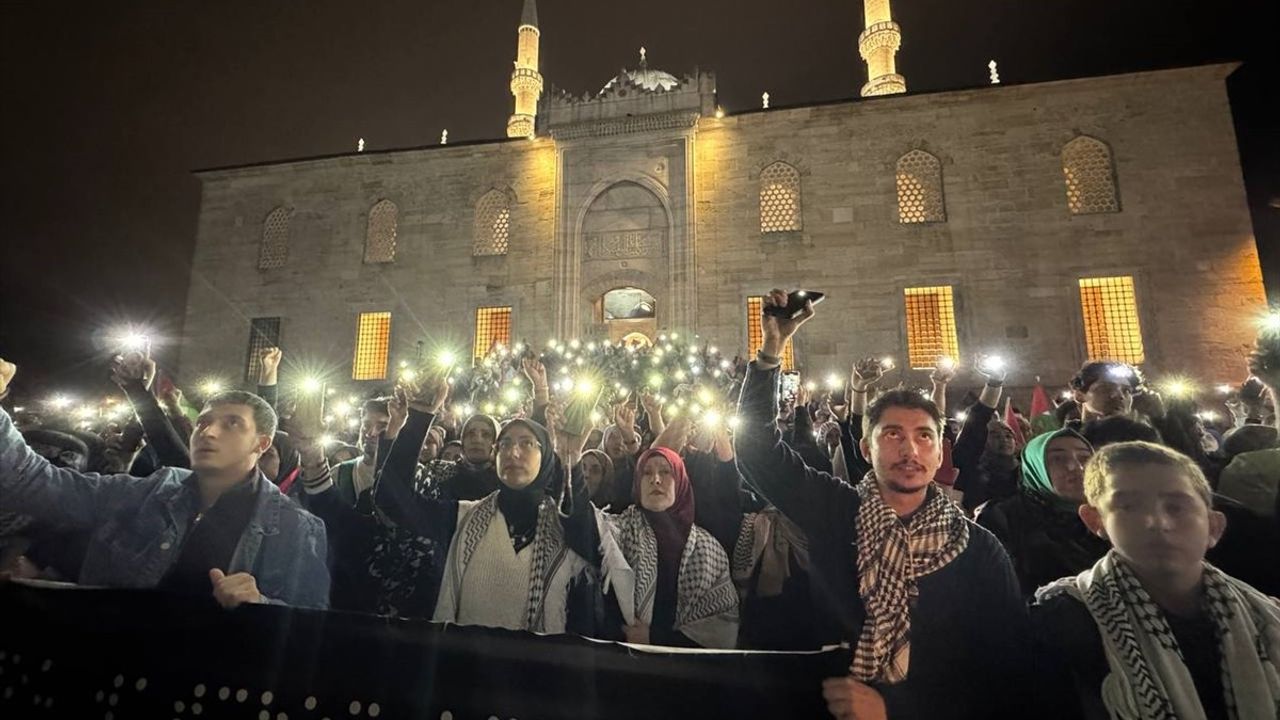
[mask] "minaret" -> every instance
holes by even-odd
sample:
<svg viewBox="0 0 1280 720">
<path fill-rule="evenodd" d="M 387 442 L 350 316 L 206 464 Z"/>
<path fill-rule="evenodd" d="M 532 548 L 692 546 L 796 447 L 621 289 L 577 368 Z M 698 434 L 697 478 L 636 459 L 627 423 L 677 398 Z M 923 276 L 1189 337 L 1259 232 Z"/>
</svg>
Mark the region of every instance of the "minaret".
<svg viewBox="0 0 1280 720">
<path fill-rule="evenodd" d="M 530 137 L 534 135 L 537 104 L 543 88 L 543 79 L 538 69 L 540 33 L 537 20 L 536 0 L 524 0 L 523 12 L 518 32 L 518 51 L 511 79 L 511 91 L 515 99 L 514 112 L 508 122 L 507 131 L 508 137 Z"/>
<path fill-rule="evenodd" d="M 895 57 L 901 43 L 900 27 L 891 19 L 890 0 L 864 0 L 866 28 L 859 38 L 859 51 L 868 68 L 868 82 L 861 88 L 862 97 L 902 93 L 906 91 L 905 78 L 897 73 Z"/>
</svg>

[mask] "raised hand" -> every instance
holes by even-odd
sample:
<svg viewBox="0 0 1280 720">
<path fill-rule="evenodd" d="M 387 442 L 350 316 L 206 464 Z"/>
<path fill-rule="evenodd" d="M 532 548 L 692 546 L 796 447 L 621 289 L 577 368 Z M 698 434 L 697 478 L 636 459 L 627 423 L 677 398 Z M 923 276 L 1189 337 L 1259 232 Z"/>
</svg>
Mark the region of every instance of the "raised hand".
<svg viewBox="0 0 1280 720">
<path fill-rule="evenodd" d="M 122 355 L 118 355 L 113 358 L 111 367 L 112 379 L 116 384 L 122 387 L 135 382 L 141 382 L 145 389 L 149 390 L 156 374 L 156 363 L 142 352 L 132 351 Z"/>
<path fill-rule="evenodd" d="M 616 406 L 614 414 L 614 421 L 616 426 L 621 430 L 628 433 L 635 433 L 637 410 L 629 401 L 623 401 Z"/>
<path fill-rule="evenodd" d="M 978 373 L 985 377 L 989 381 L 993 381 L 998 384 L 1002 384 L 1006 378 L 1007 374 L 1007 368 L 1006 364 L 998 362 L 989 362 L 988 356 L 979 355 L 974 364 Z"/>
<path fill-rule="evenodd" d="M 262 349 L 260 357 L 260 371 L 258 384 L 264 386 L 272 386 L 277 384 L 278 380 L 278 372 L 282 357 L 282 350 L 277 347 L 268 347 Z"/>
<path fill-rule="evenodd" d="M 409 404 L 408 393 L 404 383 L 395 385 L 391 398 L 388 402 L 388 411 L 389 419 L 385 435 L 387 439 L 395 439 L 403 428 L 407 421 Z"/>
<path fill-rule="evenodd" d="M 17 371 L 17 366 L 0 358 L 0 398 L 7 394 L 9 386 Z"/>
<path fill-rule="evenodd" d="M 545 367 L 537 358 L 526 357 L 521 360 L 521 365 L 523 373 L 530 382 L 536 399 L 545 400 L 549 391 L 548 379 Z"/>
<path fill-rule="evenodd" d="M 781 357 L 787 341 L 791 339 L 802 325 L 814 316 L 815 312 L 812 303 L 807 301 L 800 315 L 793 319 L 766 314 L 761 314 L 761 323 L 763 342 L 760 352 L 773 357 Z M 787 303 L 787 293 L 775 288 L 763 298 L 763 307 L 785 307 Z"/>
<path fill-rule="evenodd" d="M 866 357 L 855 363 L 852 370 L 851 389 L 857 392 L 864 392 L 881 380 L 886 370 L 883 361 L 877 357 Z"/>
<path fill-rule="evenodd" d="M 643 391 L 640 396 L 640 402 L 647 415 L 652 417 L 661 413 L 662 408 L 662 404 L 658 401 L 656 396 L 647 391 Z"/>
<path fill-rule="evenodd" d="M 404 389 L 408 407 L 413 410 L 438 415 L 446 402 L 450 389 L 448 378 L 443 374 L 419 377 L 412 381 L 402 382 L 400 386 Z"/>
<path fill-rule="evenodd" d="M 930 376 L 931 382 L 936 385 L 944 385 L 950 383 L 956 375 L 958 367 L 956 363 L 948 358 L 940 358 Z"/>
</svg>

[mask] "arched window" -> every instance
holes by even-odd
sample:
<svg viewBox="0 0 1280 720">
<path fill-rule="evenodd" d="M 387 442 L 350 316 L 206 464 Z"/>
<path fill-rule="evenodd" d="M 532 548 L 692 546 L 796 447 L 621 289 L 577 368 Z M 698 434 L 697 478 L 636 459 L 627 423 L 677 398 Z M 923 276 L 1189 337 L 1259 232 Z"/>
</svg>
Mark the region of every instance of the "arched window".
<svg viewBox="0 0 1280 720">
<path fill-rule="evenodd" d="M 508 251 L 510 235 L 510 210 L 509 199 L 506 193 L 495 189 L 485 194 L 476 205 L 473 256 L 482 256 L 505 255 Z"/>
<path fill-rule="evenodd" d="M 1087 136 L 1081 136 L 1066 144 L 1062 151 L 1062 162 L 1066 185 L 1068 207 L 1073 215 L 1120 212 L 1116 176 L 1111 150 L 1103 141 Z"/>
<path fill-rule="evenodd" d="M 365 263 L 392 263 L 395 257 L 398 215 L 398 208 L 392 201 L 384 199 L 374 204 L 369 212 L 364 260 Z"/>
<path fill-rule="evenodd" d="M 265 270 L 283 267 L 287 259 L 290 213 L 290 209 L 280 206 L 271 211 L 264 220 L 259 262 L 259 268 Z"/>
<path fill-rule="evenodd" d="M 760 174 L 760 220 L 762 233 L 799 231 L 802 229 L 800 176 L 795 167 L 780 161 L 767 166 Z"/>
<path fill-rule="evenodd" d="M 898 200 L 899 221 L 904 224 L 942 222 L 946 221 L 941 165 L 937 157 L 921 150 L 913 150 L 900 158 L 897 164 L 896 177 Z"/>
</svg>

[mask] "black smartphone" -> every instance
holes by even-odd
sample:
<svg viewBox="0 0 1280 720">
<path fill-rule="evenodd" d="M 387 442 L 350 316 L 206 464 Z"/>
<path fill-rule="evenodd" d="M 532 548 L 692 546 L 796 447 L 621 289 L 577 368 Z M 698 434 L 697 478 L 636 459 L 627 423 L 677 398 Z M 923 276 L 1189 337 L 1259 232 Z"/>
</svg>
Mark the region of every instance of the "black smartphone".
<svg viewBox="0 0 1280 720">
<path fill-rule="evenodd" d="M 812 302 L 815 306 L 825 299 L 825 293 L 811 290 L 797 290 L 789 293 L 787 297 L 787 303 L 783 308 L 774 305 L 764 306 L 764 314 L 790 319 L 798 317 L 804 309 L 806 302 Z"/>
</svg>

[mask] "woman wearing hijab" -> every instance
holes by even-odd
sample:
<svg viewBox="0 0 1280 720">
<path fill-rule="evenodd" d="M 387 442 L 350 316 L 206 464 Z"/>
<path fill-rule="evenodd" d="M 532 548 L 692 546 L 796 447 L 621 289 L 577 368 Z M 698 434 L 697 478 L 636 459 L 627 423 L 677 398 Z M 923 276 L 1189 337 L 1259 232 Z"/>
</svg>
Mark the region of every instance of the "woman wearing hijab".
<svg viewBox="0 0 1280 720">
<path fill-rule="evenodd" d="M 575 495 L 562 503 L 571 474 L 556 453 L 549 432 L 541 425 L 529 420 L 513 420 L 496 434 L 498 489 L 477 500 L 451 500 L 438 496 L 425 497 L 414 490 L 411 476 L 397 469 L 413 465 L 398 461 L 400 455 L 416 458 L 425 435 L 447 396 L 448 384 L 441 382 L 430 388 L 415 388 L 408 398 L 408 421 L 391 448 L 391 455 L 374 489 L 375 506 L 400 529 L 429 539 L 436 545 L 436 557 L 445 559 L 433 620 L 544 633 L 563 633 L 570 628 L 570 586 L 589 584 L 596 550 L 592 512 L 580 482 L 574 483 Z M 573 630 L 583 633 L 592 618 L 579 616 Z M 573 454 L 581 452 L 581 437 Z"/>
<path fill-rule="evenodd" d="M 1024 595 L 1031 597 L 1037 588 L 1065 576 L 1075 575 L 1089 568 L 1109 550 L 1108 543 L 1089 532 L 1078 514 L 1078 507 L 1085 502 L 1083 486 L 1084 467 L 1094 451 L 1082 435 L 1071 429 L 1062 429 L 1032 438 L 1022 453 L 1020 484 L 1016 495 L 987 505 L 979 513 L 977 523 L 992 532 L 1003 543 L 1011 558 Z"/>
<path fill-rule="evenodd" d="M 500 429 L 498 421 L 491 416 L 478 414 L 471 417 L 463 424 L 461 433 L 462 455 L 456 462 L 437 460 L 426 465 L 419 480 L 422 490 L 434 496 L 448 500 L 479 500 L 499 489 L 494 453 L 496 439 Z M 419 457 L 414 456 L 413 461 L 415 468 Z"/>
<path fill-rule="evenodd" d="M 614 492 L 615 468 L 612 459 L 603 451 L 596 449 L 591 449 L 583 452 L 579 465 L 587 491 L 593 505 L 603 510 L 610 504 Z"/>
<path fill-rule="evenodd" d="M 623 632 L 629 642 L 673 646 L 735 648 L 739 623 L 737 591 L 732 583 L 728 558 L 720 543 L 708 531 L 694 525 L 695 506 L 692 488 L 682 459 L 674 450 L 656 446 L 642 454 L 637 464 L 633 489 L 634 505 L 618 516 L 599 514 L 608 529 L 604 550 L 604 568 L 626 625 Z"/>
</svg>

